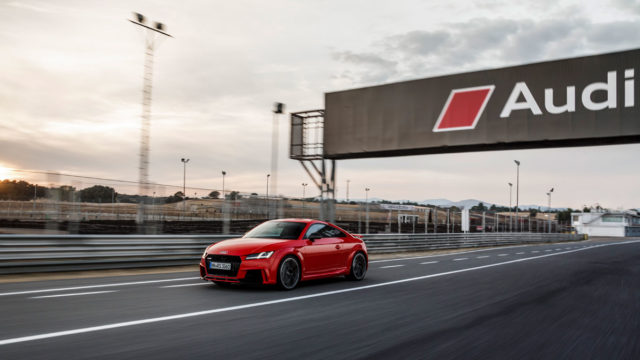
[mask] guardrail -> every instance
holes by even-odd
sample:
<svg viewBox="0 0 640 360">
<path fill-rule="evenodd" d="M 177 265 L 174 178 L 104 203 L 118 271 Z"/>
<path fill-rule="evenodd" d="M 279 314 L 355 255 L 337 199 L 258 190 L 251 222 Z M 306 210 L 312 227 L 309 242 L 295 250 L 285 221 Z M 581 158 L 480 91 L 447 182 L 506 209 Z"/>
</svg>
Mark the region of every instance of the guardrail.
<svg viewBox="0 0 640 360">
<path fill-rule="evenodd" d="M 206 246 L 224 239 L 236 238 L 241 235 L 45 235 L 0 235 L 0 274 L 30 273 L 84 270 L 96 270 L 149 267 L 187 265 L 196 264 Z M 471 234 L 379 234 L 362 236 L 369 252 L 373 254 L 414 251 L 511 245 L 552 242 L 574 241 L 582 239 L 582 235 L 563 234 L 515 233 L 473 233 Z"/>
</svg>

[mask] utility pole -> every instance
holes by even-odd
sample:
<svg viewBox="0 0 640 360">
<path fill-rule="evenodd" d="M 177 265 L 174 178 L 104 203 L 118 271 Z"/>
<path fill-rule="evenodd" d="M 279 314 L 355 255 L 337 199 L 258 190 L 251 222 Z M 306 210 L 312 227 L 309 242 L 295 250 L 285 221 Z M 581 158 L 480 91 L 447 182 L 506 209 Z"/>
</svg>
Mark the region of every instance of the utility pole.
<svg viewBox="0 0 640 360">
<path fill-rule="evenodd" d="M 269 179 L 271 175 L 272 174 L 267 174 L 266 179 L 266 196 L 265 201 L 266 199 L 266 205 L 267 219 L 270 219 L 269 199 Z"/>
<path fill-rule="evenodd" d="M 370 188 L 365 188 L 366 198 L 366 219 L 365 233 L 368 234 L 369 234 L 369 208 L 368 197 L 368 193 L 370 190 Z"/>
<path fill-rule="evenodd" d="M 518 214 L 519 208 L 519 171 L 520 161 L 516 160 L 514 160 L 517 166 L 517 174 L 516 193 L 516 209 L 515 213 L 516 219 L 516 232 L 520 231 L 519 230 L 519 218 Z"/>
<path fill-rule="evenodd" d="M 346 181 L 346 200 L 348 204 L 349 201 L 349 187 L 350 181 L 348 178 Z"/>
<path fill-rule="evenodd" d="M 285 105 L 282 103 L 277 102 L 274 103 L 273 116 L 272 141 L 271 173 L 269 174 L 273 176 L 271 181 L 272 195 L 277 196 L 277 180 L 278 158 L 279 127 L 278 119 L 278 115 L 284 113 Z M 277 215 L 277 208 L 276 213 Z"/>
<path fill-rule="evenodd" d="M 156 36 L 160 35 L 169 37 L 173 37 L 165 32 L 165 24 L 158 22 L 154 22 L 152 26 L 146 25 L 146 19 L 142 14 L 134 13 L 135 19 L 129 21 L 145 29 L 147 34 L 145 42 L 145 61 L 144 70 L 143 97 L 142 101 L 143 109 L 141 117 L 141 136 L 139 160 L 139 193 L 141 197 L 139 203 L 137 220 L 138 224 L 143 224 L 145 219 L 144 198 L 148 195 L 149 187 L 148 172 L 149 174 L 150 130 L 151 102 L 152 88 L 153 60 Z"/>
<path fill-rule="evenodd" d="M 551 195 L 554 190 L 554 188 L 551 188 L 548 193 L 547 191 L 548 201 L 548 212 L 549 216 L 548 223 L 549 233 L 551 233 Z"/>
<path fill-rule="evenodd" d="M 302 218 L 304 218 L 305 210 L 305 205 L 306 199 L 305 201 L 306 191 L 306 186 L 309 184 L 307 183 L 302 183 L 303 190 L 302 203 Z"/>
<path fill-rule="evenodd" d="M 183 163 L 183 217 L 186 210 L 186 165 L 190 160 L 191 159 L 181 158 L 181 162 Z"/>
<path fill-rule="evenodd" d="M 509 186 L 510 191 L 509 204 L 509 231 L 512 231 L 512 216 L 513 212 L 512 203 L 512 186 L 513 184 L 509 182 L 508 184 Z"/>
</svg>

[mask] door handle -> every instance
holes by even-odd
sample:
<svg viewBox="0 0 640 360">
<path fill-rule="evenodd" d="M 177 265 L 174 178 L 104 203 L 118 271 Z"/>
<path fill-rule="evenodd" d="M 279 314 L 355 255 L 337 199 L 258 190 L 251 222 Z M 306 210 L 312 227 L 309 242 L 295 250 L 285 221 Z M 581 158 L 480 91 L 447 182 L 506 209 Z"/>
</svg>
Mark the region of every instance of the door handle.
<svg viewBox="0 0 640 360">
<path fill-rule="evenodd" d="M 340 249 L 340 245 L 336 245 L 335 247 L 336 249 Z"/>
</svg>

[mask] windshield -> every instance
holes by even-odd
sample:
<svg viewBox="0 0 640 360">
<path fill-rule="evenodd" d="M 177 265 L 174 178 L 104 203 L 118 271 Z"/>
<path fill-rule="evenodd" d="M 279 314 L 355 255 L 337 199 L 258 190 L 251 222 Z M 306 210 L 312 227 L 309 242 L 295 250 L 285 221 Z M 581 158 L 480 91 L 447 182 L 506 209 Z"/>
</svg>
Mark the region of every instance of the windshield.
<svg viewBox="0 0 640 360">
<path fill-rule="evenodd" d="M 305 227 L 307 223 L 299 222 L 271 221 L 269 221 L 258 226 L 247 233 L 244 237 L 247 238 L 259 238 L 282 239 L 298 239 L 300 234 Z"/>
</svg>

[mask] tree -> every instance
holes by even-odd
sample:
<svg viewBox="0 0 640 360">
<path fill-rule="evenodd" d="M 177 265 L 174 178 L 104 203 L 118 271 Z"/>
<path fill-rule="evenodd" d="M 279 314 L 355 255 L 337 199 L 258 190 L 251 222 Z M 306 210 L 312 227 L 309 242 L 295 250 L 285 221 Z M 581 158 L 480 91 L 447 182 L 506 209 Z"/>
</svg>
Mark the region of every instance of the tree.
<svg viewBox="0 0 640 360">
<path fill-rule="evenodd" d="M 174 194 L 175 195 L 170 196 L 165 199 L 165 203 L 173 203 L 180 202 L 184 200 L 184 194 L 180 191 L 179 191 Z"/>
<path fill-rule="evenodd" d="M 472 207 L 471 209 L 474 210 L 483 211 L 487 210 L 487 207 L 481 202 L 480 201 L 477 205 Z"/>
<path fill-rule="evenodd" d="M 532 207 L 529 211 L 529 216 L 535 218 L 537 216 L 538 210 L 533 208 Z"/>
<path fill-rule="evenodd" d="M 242 197 L 238 191 L 231 191 L 230 194 L 227 195 L 227 198 L 231 200 L 238 200 L 242 198 Z"/>
<path fill-rule="evenodd" d="M 94 186 L 80 190 L 80 199 L 82 202 L 105 203 L 110 203 L 115 201 L 116 192 L 113 188 L 106 186 L 98 185 L 94 185 Z"/>
<path fill-rule="evenodd" d="M 219 199 L 220 195 L 220 192 L 216 190 L 213 191 L 209 193 L 209 197 L 215 199 Z"/>
</svg>

